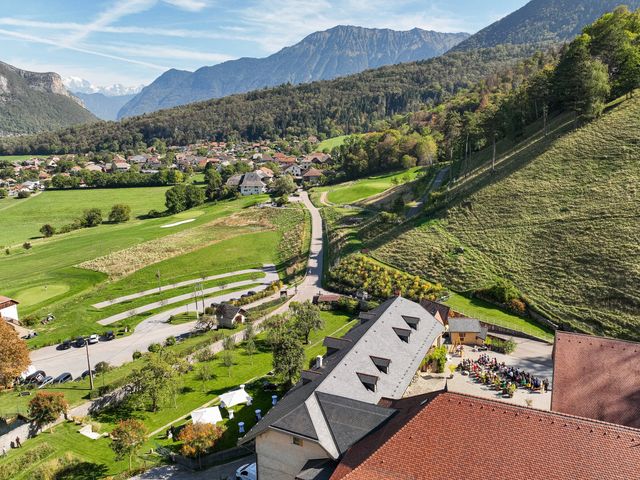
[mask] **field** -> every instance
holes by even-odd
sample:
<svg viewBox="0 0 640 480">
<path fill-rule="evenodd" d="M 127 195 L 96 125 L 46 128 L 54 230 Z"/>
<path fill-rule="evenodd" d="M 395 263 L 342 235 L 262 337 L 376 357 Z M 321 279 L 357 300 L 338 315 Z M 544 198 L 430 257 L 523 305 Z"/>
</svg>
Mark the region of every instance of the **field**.
<svg viewBox="0 0 640 480">
<path fill-rule="evenodd" d="M 9 162 L 28 160 L 35 157 L 34 156 L 34 155 L 8 155 L 3 156 L 0 156 L 0 165 L 4 163 L 11 163 Z"/>
<path fill-rule="evenodd" d="M 459 290 L 474 290 L 491 286 L 499 279 L 510 281 L 523 293 L 525 299 L 539 311 L 554 320 L 586 332 L 639 339 L 640 309 L 640 248 L 636 239 L 640 238 L 638 183 L 640 179 L 640 121 L 640 99 L 636 98 L 623 103 L 598 120 L 557 139 L 553 136 L 519 152 L 514 156 L 511 166 L 486 177 L 480 186 L 446 210 L 415 225 L 407 225 L 378 240 L 373 246 L 376 257 L 399 268 L 443 283 Z"/>
<path fill-rule="evenodd" d="M 343 135 L 341 136 L 333 137 L 325 140 L 321 142 L 317 145 L 315 149 L 320 152 L 322 152 L 326 150 L 330 151 L 335 148 L 341 146 L 349 136 L 347 135 Z"/>
<path fill-rule="evenodd" d="M 101 432 L 110 432 L 120 418 L 134 417 L 142 420 L 151 435 L 138 456 L 134 457 L 134 466 L 153 465 L 161 461 L 161 457 L 144 455 L 151 448 L 156 449 L 161 445 L 176 450 L 180 444 L 166 439 L 165 432 L 170 424 L 183 425 L 191 411 L 215 400 L 217 396 L 242 384 L 248 384 L 248 390 L 254 397 L 254 405 L 235 408 L 235 419 L 229 422 L 225 415 L 223 426 L 227 429 L 216 449 L 222 449 L 234 446 L 238 436 L 237 421 L 244 421 L 248 429 L 255 423 L 254 409 L 258 407 L 265 412 L 270 407 L 271 393 L 251 385 L 252 381 L 266 375 L 272 367 L 270 351 L 266 347 L 263 335 L 259 335 L 257 341 L 257 352 L 249 356 L 240 345 L 233 350 L 233 365 L 230 369 L 224 366 L 218 355 L 213 359 L 198 363 L 193 371 L 181 376 L 181 387 L 175 402 L 168 402 L 157 412 L 135 410 L 128 406 L 101 413 L 92 419 Z M 87 470 L 100 475 L 72 476 L 68 478 L 98 478 L 123 472 L 127 467 L 127 461 L 115 461 L 108 439 L 90 440 L 76 433 L 79 428 L 69 421 L 25 443 L 22 449 L 10 451 L 6 458 L 0 459 L 0 470 L 28 455 L 45 442 L 54 449 L 44 458 L 29 462 L 18 474 L 8 478 L 24 479 L 33 478 L 36 469 L 49 468 L 48 463 L 51 459 L 61 458 L 68 453 L 86 463 Z M 327 351 L 321 342 L 326 335 L 341 337 L 355 323 L 350 317 L 339 312 L 322 312 L 324 328 L 311 334 L 309 344 L 306 348 L 306 356 L 309 360 Z M 71 404 L 78 404 L 88 392 L 87 380 L 66 387 L 64 391 Z M 143 366 L 143 360 L 137 360 L 114 370 L 104 376 L 107 383 L 122 379 L 134 369 Z M 170 348 L 183 355 L 194 347 L 206 345 L 207 336 L 191 338 Z M 4 405 L 11 404 L 14 411 L 25 411 L 26 399 L 11 392 L 0 397 Z M 198 375 L 203 363 L 210 369 L 211 379 L 203 382 Z M 103 380 L 99 375 L 95 380 L 99 386 Z"/>
<path fill-rule="evenodd" d="M 168 187 L 148 187 L 146 188 L 94 189 L 59 191 L 46 191 L 27 199 L 6 198 L 0 201 L 0 213 L 3 219 L 3 227 L 0 233 L 0 246 L 8 246 L 21 244 L 32 239 L 42 237 L 38 229 L 47 222 L 57 228 L 70 223 L 82 214 L 83 210 L 90 208 L 101 208 L 105 221 L 112 205 L 122 203 L 130 206 L 132 211 L 132 219 L 140 215 L 146 214 L 150 209 L 164 210 L 165 192 Z"/>
<path fill-rule="evenodd" d="M 417 167 L 406 171 L 396 172 L 374 176 L 363 179 L 345 183 L 334 186 L 318 189 L 318 191 L 325 191 L 329 192 L 327 198 L 329 202 L 337 204 L 350 204 L 383 192 L 391 188 L 397 184 L 403 183 L 408 180 L 414 180 L 417 173 L 423 168 Z"/>
</svg>

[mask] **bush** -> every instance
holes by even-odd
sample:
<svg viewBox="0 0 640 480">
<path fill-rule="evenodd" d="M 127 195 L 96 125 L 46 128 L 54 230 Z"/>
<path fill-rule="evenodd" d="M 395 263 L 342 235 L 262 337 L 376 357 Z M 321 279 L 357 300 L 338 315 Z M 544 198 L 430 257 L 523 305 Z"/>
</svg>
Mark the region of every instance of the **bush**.
<svg viewBox="0 0 640 480">
<path fill-rule="evenodd" d="M 23 317 L 21 321 L 20 321 L 23 326 L 33 327 L 37 325 L 38 323 L 38 318 L 34 315 L 28 315 L 24 317 Z"/>
<path fill-rule="evenodd" d="M 54 229 L 56 228 L 49 224 L 44 224 L 39 230 L 42 235 L 46 238 L 48 238 L 54 235 L 56 230 Z"/>
<path fill-rule="evenodd" d="M 502 340 L 497 338 L 491 337 L 487 337 L 485 344 L 493 351 L 500 353 L 506 354 L 510 354 L 514 352 L 517 346 L 517 344 L 512 340 Z"/>
<path fill-rule="evenodd" d="M 31 195 L 32 194 L 28 191 L 19 191 L 17 195 L 17 198 L 20 199 L 25 199 L 30 197 Z"/>
<path fill-rule="evenodd" d="M 176 344 L 176 338 L 173 336 L 171 336 L 167 338 L 165 342 L 165 346 L 172 346 Z"/>
<path fill-rule="evenodd" d="M 152 344 L 148 346 L 148 351 L 152 353 L 158 353 L 161 349 L 162 351 L 162 345 L 158 343 L 152 343 Z"/>
<path fill-rule="evenodd" d="M 17 456 L 10 461 L 0 464 L 0 480 L 9 480 L 14 478 L 32 466 L 53 453 L 55 448 L 47 443 L 42 443 L 30 449 L 28 455 L 21 455 Z"/>
<path fill-rule="evenodd" d="M 28 250 L 32 248 L 32 244 L 29 242 L 24 242 L 23 245 L 22 245 L 25 250 Z"/>
<path fill-rule="evenodd" d="M 520 300 L 521 296 L 521 292 L 510 282 L 504 279 L 498 279 L 494 285 L 489 288 L 481 290 L 478 292 L 502 304 L 508 305 L 515 300 Z"/>
<path fill-rule="evenodd" d="M 99 225 L 103 222 L 102 213 L 99 208 L 93 208 L 84 211 L 82 216 L 80 219 L 80 224 L 84 227 L 94 227 Z"/>
<path fill-rule="evenodd" d="M 444 345 L 434 349 L 431 353 L 429 353 L 425 359 L 425 362 L 434 364 L 437 373 L 444 373 L 446 364 L 447 349 Z"/>
<path fill-rule="evenodd" d="M 134 351 L 132 355 L 133 360 L 136 360 L 141 358 L 142 357 L 142 353 L 139 351 Z"/>
<path fill-rule="evenodd" d="M 6 198 L 8 194 L 6 189 L 2 188 L 0 188 L 0 199 Z"/>
<path fill-rule="evenodd" d="M 127 205 L 123 204 L 117 204 L 112 206 L 108 219 L 110 223 L 121 223 L 126 222 L 130 219 L 131 211 L 131 207 Z"/>
<path fill-rule="evenodd" d="M 146 216 L 150 218 L 158 218 L 162 216 L 162 213 L 157 210 L 153 209 L 149 211 Z"/>
</svg>

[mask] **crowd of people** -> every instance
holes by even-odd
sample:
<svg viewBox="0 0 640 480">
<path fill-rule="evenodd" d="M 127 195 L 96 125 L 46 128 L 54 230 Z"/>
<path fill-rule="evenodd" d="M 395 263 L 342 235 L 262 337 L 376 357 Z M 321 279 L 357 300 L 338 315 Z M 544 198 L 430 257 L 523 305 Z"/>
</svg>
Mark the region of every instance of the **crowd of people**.
<svg viewBox="0 0 640 480">
<path fill-rule="evenodd" d="M 507 365 L 503 362 L 498 362 L 497 357 L 490 358 L 488 354 L 481 354 L 477 360 L 465 359 L 459 364 L 458 368 L 463 374 L 467 374 L 475 378 L 480 382 L 487 385 L 493 386 L 496 390 L 501 391 L 504 395 L 513 396 L 517 388 L 521 388 L 544 393 L 548 390 L 549 382 L 547 378 L 542 379 L 522 370 Z"/>
</svg>

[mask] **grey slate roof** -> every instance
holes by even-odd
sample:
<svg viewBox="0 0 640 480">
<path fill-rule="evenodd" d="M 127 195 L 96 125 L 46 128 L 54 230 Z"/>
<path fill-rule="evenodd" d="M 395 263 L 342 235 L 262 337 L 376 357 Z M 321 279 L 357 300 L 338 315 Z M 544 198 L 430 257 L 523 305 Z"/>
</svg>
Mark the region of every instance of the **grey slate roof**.
<svg viewBox="0 0 640 480">
<path fill-rule="evenodd" d="M 254 187 L 264 187 L 265 185 L 260 176 L 260 175 L 255 172 L 250 172 L 245 174 L 241 182 L 241 186 Z"/>
<path fill-rule="evenodd" d="M 305 463 L 300 472 L 296 475 L 295 480 L 329 480 L 337 465 L 337 462 L 325 458 L 323 459 L 312 459 Z"/>
<path fill-rule="evenodd" d="M 394 410 L 376 406 L 382 398 L 397 399 L 401 398 L 430 347 L 443 330 L 443 325 L 418 304 L 400 297 L 393 297 L 361 318 L 361 322 L 344 336 L 342 346 L 335 342 L 335 347 L 342 347 L 325 357 L 322 367 L 312 369 L 320 374 L 315 378 L 309 374 L 292 389 L 241 439 L 241 443 L 249 442 L 268 429 L 273 428 L 316 440 L 335 460 L 357 440 L 382 424 L 393 414 Z M 381 372 L 373 361 L 372 356 L 390 360 L 388 373 Z M 394 328 L 411 330 L 411 335 L 408 343 L 403 342 L 394 332 Z M 375 390 L 367 389 L 359 378 L 377 377 Z M 410 328 L 403 316 L 420 319 L 416 330 Z"/>
<path fill-rule="evenodd" d="M 480 334 L 482 330 L 479 320 L 470 318 L 449 318 L 449 332 L 454 333 L 475 333 Z"/>
</svg>

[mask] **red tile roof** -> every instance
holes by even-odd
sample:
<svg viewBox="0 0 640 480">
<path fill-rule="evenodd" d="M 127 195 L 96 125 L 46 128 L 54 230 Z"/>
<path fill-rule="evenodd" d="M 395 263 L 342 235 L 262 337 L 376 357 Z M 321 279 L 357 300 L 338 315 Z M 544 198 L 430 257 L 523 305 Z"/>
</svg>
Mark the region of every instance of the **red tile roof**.
<svg viewBox="0 0 640 480">
<path fill-rule="evenodd" d="M 633 427 L 640 428 L 640 343 L 565 332 L 557 332 L 554 350 L 554 371 L 551 409 L 556 411 Z"/>
<path fill-rule="evenodd" d="M 515 480 L 538 480 L 594 479 L 609 480 L 637 478 L 640 471 L 640 430 L 605 423 L 562 414 L 540 411 L 460 394 L 442 392 L 429 401 L 408 421 L 396 422 L 396 428 L 390 428 L 394 420 L 350 449 L 332 475 L 331 480 L 395 480 L 400 479 L 423 480 L 431 479 L 466 480 L 504 479 Z"/>
</svg>

